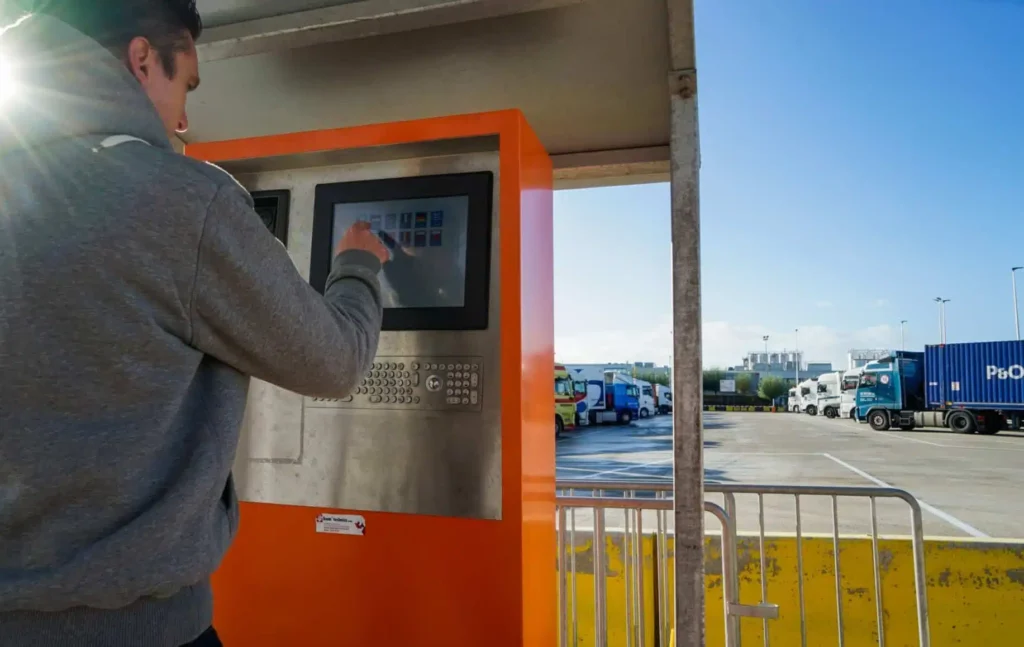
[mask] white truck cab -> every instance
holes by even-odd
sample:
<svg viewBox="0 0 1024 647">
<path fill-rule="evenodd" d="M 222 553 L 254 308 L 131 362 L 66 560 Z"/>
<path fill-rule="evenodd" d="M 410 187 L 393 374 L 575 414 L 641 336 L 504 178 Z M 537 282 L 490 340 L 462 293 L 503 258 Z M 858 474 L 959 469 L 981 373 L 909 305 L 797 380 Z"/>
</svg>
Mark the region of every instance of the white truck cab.
<svg viewBox="0 0 1024 647">
<path fill-rule="evenodd" d="M 656 398 L 656 408 L 658 414 L 667 414 L 671 413 L 673 409 L 672 396 L 671 390 L 666 386 L 659 384 L 655 384 L 654 386 Z"/>
<path fill-rule="evenodd" d="M 846 371 L 843 375 L 843 380 L 841 388 L 841 395 L 840 416 L 845 419 L 851 419 L 856 420 L 857 413 L 856 402 L 856 390 L 859 384 L 864 371 L 863 367 L 854 370 Z"/>
<path fill-rule="evenodd" d="M 805 380 L 799 384 L 799 411 L 813 416 L 818 414 L 817 403 L 817 378 Z"/>
<path fill-rule="evenodd" d="M 800 401 L 798 391 L 798 387 L 789 388 L 787 403 L 787 411 L 794 413 L 800 413 Z"/>
<path fill-rule="evenodd" d="M 819 376 L 816 389 L 817 397 L 816 407 L 818 411 L 829 418 L 839 418 L 841 409 L 841 388 L 843 377 L 842 372 L 832 372 Z"/>
</svg>

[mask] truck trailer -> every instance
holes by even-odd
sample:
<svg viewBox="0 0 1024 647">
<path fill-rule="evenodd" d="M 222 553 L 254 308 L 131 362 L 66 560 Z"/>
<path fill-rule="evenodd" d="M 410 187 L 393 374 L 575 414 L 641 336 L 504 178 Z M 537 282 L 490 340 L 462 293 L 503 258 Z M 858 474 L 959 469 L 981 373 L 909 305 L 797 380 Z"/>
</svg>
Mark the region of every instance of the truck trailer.
<svg viewBox="0 0 1024 647">
<path fill-rule="evenodd" d="M 639 417 L 639 387 L 617 379 L 615 371 L 603 371 L 594 367 L 565 365 L 574 382 L 579 382 L 578 389 L 585 392 L 586 396 L 577 401 L 577 412 L 580 424 L 593 424 L 609 422 L 627 424 Z"/>
<path fill-rule="evenodd" d="M 894 428 L 911 430 L 917 427 L 940 427 L 963 433 L 995 434 L 1007 427 L 1008 420 L 1017 418 L 1024 409 L 1024 341 L 963 343 L 927 346 L 924 352 L 897 351 L 889 357 L 866 365 L 856 394 L 858 418 L 880 432 Z"/>
</svg>

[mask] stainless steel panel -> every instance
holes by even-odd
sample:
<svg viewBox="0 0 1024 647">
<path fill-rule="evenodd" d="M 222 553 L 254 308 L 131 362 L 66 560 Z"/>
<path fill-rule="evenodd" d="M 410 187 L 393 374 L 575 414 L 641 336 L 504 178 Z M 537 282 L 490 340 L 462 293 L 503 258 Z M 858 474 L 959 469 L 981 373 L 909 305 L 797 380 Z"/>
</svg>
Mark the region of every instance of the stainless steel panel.
<svg viewBox="0 0 1024 647">
<path fill-rule="evenodd" d="M 357 392 L 345 401 L 313 400 L 254 379 L 235 468 L 236 482 L 241 500 L 305 506 L 488 519 L 501 519 L 502 505 L 499 298 L 500 294 L 498 246 L 492 243 L 489 318 L 488 331 L 427 331 L 382 333 L 375 367 Z M 498 241 L 498 153 L 487 153 L 279 171 L 238 177 L 249 190 L 289 189 L 292 193 L 288 249 L 300 272 L 308 278 L 315 186 L 320 183 L 489 170 L 495 174 L 492 240 Z M 435 376 L 439 390 L 427 390 L 427 381 Z"/>
</svg>

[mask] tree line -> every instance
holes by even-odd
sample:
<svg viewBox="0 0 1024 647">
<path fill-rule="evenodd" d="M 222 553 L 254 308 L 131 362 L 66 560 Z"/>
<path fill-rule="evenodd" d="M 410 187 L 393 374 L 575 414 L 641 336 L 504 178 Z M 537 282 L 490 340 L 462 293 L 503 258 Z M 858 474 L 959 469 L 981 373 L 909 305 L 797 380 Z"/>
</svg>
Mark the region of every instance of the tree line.
<svg viewBox="0 0 1024 647">
<path fill-rule="evenodd" d="M 784 378 L 774 376 L 768 376 L 759 380 L 757 391 L 753 393 L 753 382 L 752 375 L 748 373 L 738 373 L 735 378 L 737 394 L 751 396 L 755 395 L 769 401 L 787 393 L 790 387 Z M 703 371 L 703 391 L 711 393 L 720 394 L 720 381 L 726 378 L 727 372 L 721 369 L 712 368 Z M 643 371 L 636 374 L 635 378 L 654 384 L 660 384 L 671 388 L 671 375 L 664 373 L 656 373 Z"/>
</svg>

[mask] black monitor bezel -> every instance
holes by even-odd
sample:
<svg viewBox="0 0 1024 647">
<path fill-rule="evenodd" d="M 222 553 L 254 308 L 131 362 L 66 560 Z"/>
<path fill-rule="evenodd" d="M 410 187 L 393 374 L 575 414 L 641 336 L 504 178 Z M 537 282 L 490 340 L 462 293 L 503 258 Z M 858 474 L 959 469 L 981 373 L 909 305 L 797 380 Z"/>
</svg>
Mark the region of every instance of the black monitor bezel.
<svg viewBox="0 0 1024 647">
<path fill-rule="evenodd" d="M 389 331 L 432 330 L 486 330 L 489 323 L 489 311 L 493 193 L 493 173 L 484 171 L 437 175 L 404 177 L 320 184 L 316 186 L 310 273 L 310 284 L 322 294 L 334 259 L 333 240 L 334 208 L 335 204 L 438 198 L 460 196 L 468 196 L 466 275 L 464 306 L 459 307 L 417 308 L 385 308 L 382 330 Z"/>
<path fill-rule="evenodd" d="M 257 199 L 272 198 L 277 200 L 278 208 L 278 213 L 275 223 L 275 228 L 272 232 L 281 242 L 287 246 L 288 231 L 289 225 L 289 215 L 291 196 L 290 190 L 263 190 L 261 191 L 251 191 L 250 195 L 253 201 L 253 206 L 255 211 Z"/>
</svg>

